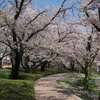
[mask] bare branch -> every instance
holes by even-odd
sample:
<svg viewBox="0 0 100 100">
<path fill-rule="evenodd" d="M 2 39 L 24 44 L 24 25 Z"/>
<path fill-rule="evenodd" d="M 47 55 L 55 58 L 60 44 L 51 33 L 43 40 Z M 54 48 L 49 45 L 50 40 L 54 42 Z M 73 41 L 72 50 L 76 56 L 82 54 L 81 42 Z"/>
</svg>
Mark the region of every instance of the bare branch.
<svg viewBox="0 0 100 100">
<path fill-rule="evenodd" d="M 66 1 L 67 0 L 63 0 L 63 1 L 60 8 L 58 10 L 56 14 L 52 17 L 48 23 L 44 25 L 41 29 L 37 30 L 29 35 L 29 36 L 26 40 L 27 43 L 33 36 L 33 35 L 37 34 L 47 28 L 51 23 L 58 15 L 62 10 L 62 8 L 63 8 Z"/>
</svg>

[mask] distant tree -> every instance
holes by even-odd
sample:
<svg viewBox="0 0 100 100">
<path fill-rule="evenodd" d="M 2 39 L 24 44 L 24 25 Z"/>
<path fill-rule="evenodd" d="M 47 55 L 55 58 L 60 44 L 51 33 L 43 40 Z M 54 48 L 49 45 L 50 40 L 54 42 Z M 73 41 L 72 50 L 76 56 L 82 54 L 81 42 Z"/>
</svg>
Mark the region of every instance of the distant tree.
<svg viewBox="0 0 100 100">
<path fill-rule="evenodd" d="M 77 48 L 77 44 L 76 47 L 73 49 L 75 50 L 73 54 L 73 56 L 77 63 L 81 68 L 83 73 L 84 73 L 85 76 L 83 80 L 84 82 L 85 89 L 89 90 L 88 89 L 89 85 L 88 83 L 91 77 L 92 72 L 91 71 L 92 68 L 95 60 L 98 54 L 99 50 L 98 46 L 93 42 L 93 39 L 91 35 L 87 37 L 85 41 L 82 41 L 84 42 L 80 44 L 82 45 Z M 86 45 L 83 45 L 84 44 Z"/>
</svg>

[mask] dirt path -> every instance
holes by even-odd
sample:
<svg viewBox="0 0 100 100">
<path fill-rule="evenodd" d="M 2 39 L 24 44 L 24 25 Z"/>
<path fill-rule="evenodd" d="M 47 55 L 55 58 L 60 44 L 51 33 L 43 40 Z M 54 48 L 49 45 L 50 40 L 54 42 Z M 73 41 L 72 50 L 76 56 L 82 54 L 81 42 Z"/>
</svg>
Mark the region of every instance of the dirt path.
<svg viewBox="0 0 100 100">
<path fill-rule="evenodd" d="M 59 80 L 63 80 L 65 75 L 66 74 L 58 74 L 56 75 L 51 75 L 47 77 L 39 79 L 36 83 L 35 88 L 36 100 L 82 100 L 73 94 L 71 93 L 66 92 L 68 93 L 66 93 L 63 89 L 57 87 L 57 81 Z"/>
</svg>

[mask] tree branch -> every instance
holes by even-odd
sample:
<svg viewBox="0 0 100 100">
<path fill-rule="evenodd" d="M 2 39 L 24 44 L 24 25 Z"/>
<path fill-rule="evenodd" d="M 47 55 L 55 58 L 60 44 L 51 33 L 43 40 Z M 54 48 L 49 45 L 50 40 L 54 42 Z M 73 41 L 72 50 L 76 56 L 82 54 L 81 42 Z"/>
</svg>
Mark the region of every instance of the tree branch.
<svg viewBox="0 0 100 100">
<path fill-rule="evenodd" d="M 40 29 L 35 31 L 36 32 L 31 33 L 26 40 L 27 43 L 33 36 L 33 35 L 37 34 L 47 28 L 51 23 L 58 15 L 62 10 L 63 7 L 66 1 L 67 0 L 63 0 L 63 1 L 60 8 L 59 8 L 57 12 L 50 20 L 50 21 L 41 28 Z"/>
</svg>

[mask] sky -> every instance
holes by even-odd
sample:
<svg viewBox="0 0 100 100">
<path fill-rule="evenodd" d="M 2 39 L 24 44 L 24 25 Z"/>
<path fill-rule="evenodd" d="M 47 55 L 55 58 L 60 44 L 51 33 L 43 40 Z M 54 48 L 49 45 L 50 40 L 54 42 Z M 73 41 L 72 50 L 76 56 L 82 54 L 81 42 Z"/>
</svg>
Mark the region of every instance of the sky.
<svg viewBox="0 0 100 100">
<path fill-rule="evenodd" d="M 33 6 L 37 8 L 42 8 L 43 9 L 48 7 L 52 7 L 59 6 L 61 4 L 62 0 L 33 0 Z"/>
<path fill-rule="evenodd" d="M 9 0 L 0 0 L 0 9 L 5 7 L 8 1 Z"/>
<path fill-rule="evenodd" d="M 54 9 L 60 6 L 63 0 L 32 0 L 32 4 L 33 8 L 44 10 L 45 9 Z M 80 5 L 80 1 L 82 0 L 67 0 L 66 4 L 65 5 L 66 8 L 71 7 L 73 5 L 74 5 L 73 9 L 67 12 L 68 14 L 65 19 L 69 20 L 70 21 L 74 21 L 79 20 L 79 15 L 78 17 L 80 10 L 79 12 Z M 0 0 L 0 8 L 2 8 L 6 6 L 8 0 Z M 14 0 L 9 0 L 12 1 Z"/>
<path fill-rule="evenodd" d="M 69 10 L 68 12 L 68 16 L 66 16 L 66 20 L 73 21 L 78 21 L 79 19 L 80 5 L 80 1 L 82 0 L 67 0 L 66 4 L 65 5 L 66 8 L 71 7 L 73 5 L 74 5 L 73 10 Z M 43 10 L 44 9 L 49 8 L 50 9 L 51 8 L 52 9 L 60 6 L 63 0 L 33 0 L 33 7 L 39 9 Z"/>
</svg>

